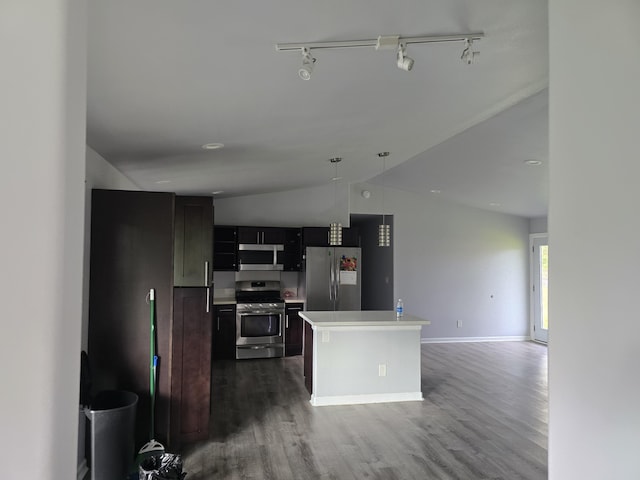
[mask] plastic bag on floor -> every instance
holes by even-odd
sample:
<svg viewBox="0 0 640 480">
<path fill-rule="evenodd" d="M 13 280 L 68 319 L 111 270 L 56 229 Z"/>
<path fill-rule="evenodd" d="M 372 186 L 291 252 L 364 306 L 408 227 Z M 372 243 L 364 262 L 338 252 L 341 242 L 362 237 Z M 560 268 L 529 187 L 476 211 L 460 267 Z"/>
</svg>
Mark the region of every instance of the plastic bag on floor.
<svg viewBox="0 0 640 480">
<path fill-rule="evenodd" d="M 180 455 L 166 453 L 161 455 L 153 456 L 144 460 L 140 465 L 139 470 L 139 480 L 181 480 L 185 478 L 186 474 L 183 470 L 182 460 Z"/>
</svg>

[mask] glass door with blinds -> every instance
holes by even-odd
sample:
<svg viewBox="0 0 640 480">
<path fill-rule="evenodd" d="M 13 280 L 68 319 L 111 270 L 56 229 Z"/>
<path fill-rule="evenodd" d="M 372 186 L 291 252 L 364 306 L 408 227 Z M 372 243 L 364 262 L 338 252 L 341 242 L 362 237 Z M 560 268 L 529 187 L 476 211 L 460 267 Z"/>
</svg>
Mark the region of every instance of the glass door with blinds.
<svg viewBox="0 0 640 480">
<path fill-rule="evenodd" d="M 533 317 L 532 321 L 533 335 L 533 340 L 548 343 L 549 319 L 548 305 L 549 291 L 549 278 L 548 274 L 549 258 L 549 253 L 548 236 L 546 235 L 532 235 L 531 238 L 531 290 L 532 312 Z"/>
</svg>

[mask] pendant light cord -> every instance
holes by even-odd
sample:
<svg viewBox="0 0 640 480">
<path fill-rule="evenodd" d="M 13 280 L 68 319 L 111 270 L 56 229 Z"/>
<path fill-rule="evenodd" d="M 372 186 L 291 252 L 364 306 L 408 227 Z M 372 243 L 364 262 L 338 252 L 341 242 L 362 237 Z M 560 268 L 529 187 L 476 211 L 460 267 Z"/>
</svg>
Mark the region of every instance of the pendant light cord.
<svg viewBox="0 0 640 480">
<path fill-rule="evenodd" d="M 382 188 L 382 212 L 383 210 L 382 217 L 382 224 L 385 225 L 385 206 L 384 202 L 385 198 L 385 188 L 383 183 Z M 382 175 L 384 175 L 386 168 L 386 156 L 382 156 L 383 167 L 382 170 Z"/>
</svg>

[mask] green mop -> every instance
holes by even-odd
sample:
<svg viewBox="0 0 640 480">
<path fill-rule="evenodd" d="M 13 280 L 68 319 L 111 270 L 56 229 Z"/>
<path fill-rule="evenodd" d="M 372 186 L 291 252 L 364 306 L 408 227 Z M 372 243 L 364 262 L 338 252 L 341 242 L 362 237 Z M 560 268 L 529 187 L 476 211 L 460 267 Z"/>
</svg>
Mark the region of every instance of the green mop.
<svg viewBox="0 0 640 480">
<path fill-rule="evenodd" d="M 150 313 L 150 396 L 151 404 L 150 441 L 141 447 L 138 453 L 138 463 L 149 457 L 163 454 L 165 450 L 163 445 L 155 439 L 154 425 L 155 421 L 155 404 L 156 396 L 155 392 L 157 379 L 156 373 L 158 358 L 155 351 L 155 289 L 150 289 L 149 293 Z"/>
</svg>

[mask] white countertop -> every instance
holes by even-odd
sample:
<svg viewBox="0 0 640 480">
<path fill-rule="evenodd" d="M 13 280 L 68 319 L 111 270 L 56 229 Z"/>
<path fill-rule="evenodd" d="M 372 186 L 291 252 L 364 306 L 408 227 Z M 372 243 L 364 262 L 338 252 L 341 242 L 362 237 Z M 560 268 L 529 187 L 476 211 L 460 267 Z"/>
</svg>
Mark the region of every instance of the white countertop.
<svg viewBox="0 0 640 480">
<path fill-rule="evenodd" d="M 357 326 L 401 326 L 424 325 L 430 325 L 430 321 L 411 315 L 406 314 L 397 319 L 395 311 L 389 311 L 304 311 L 300 312 L 300 316 L 308 323 L 313 326 L 324 327 Z"/>
<path fill-rule="evenodd" d="M 305 299 L 304 298 L 292 297 L 285 297 L 284 300 L 286 304 L 293 303 L 305 303 Z"/>
</svg>

